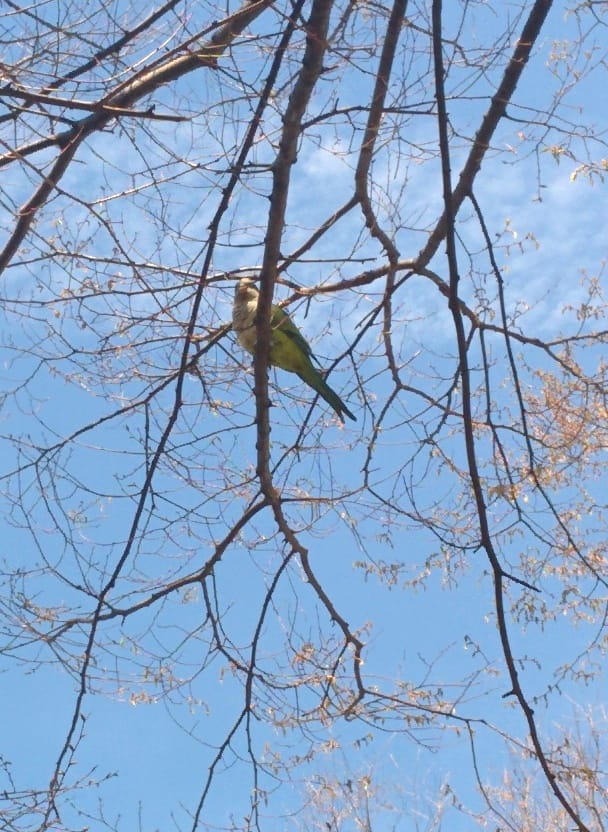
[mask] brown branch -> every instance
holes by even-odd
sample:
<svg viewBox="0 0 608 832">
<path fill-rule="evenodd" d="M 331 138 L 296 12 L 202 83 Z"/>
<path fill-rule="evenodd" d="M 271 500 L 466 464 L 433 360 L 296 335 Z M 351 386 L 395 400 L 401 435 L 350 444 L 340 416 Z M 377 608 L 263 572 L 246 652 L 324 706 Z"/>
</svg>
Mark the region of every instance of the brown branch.
<svg viewBox="0 0 608 832">
<path fill-rule="evenodd" d="M 0 89 L 0 97 L 15 98 L 25 101 L 26 105 L 18 108 L 22 111 L 26 109 L 28 104 L 33 103 L 45 104 L 50 107 L 61 107 L 67 109 L 83 110 L 94 113 L 106 113 L 113 117 L 145 118 L 155 120 L 178 122 L 188 121 L 188 117 L 163 114 L 155 114 L 153 107 L 146 110 L 134 110 L 101 102 L 92 102 L 73 99 L 62 98 L 46 94 L 30 92 L 8 85 Z"/>
<path fill-rule="evenodd" d="M 398 374 L 391 337 L 392 321 L 392 295 L 394 290 L 396 269 L 399 258 L 399 252 L 391 237 L 380 225 L 374 211 L 368 189 L 369 173 L 384 111 L 390 77 L 407 7 L 407 0 L 394 0 L 385 35 L 369 111 L 368 118 L 355 175 L 355 193 L 371 235 L 377 239 L 386 251 L 389 262 L 389 266 L 383 302 L 383 334 L 386 357 L 394 380 L 398 382 Z"/>
<path fill-rule="evenodd" d="M 161 6 L 142 21 L 139 25 L 128 31 L 121 37 L 105 48 L 100 50 L 87 61 L 54 81 L 42 90 L 43 94 L 62 87 L 68 81 L 76 78 L 99 65 L 106 58 L 114 54 L 118 54 L 126 45 L 147 30 L 163 16 L 177 6 L 183 0 L 168 0 L 168 2 Z M 28 15 L 28 9 L 24 10 L 10 0 L 5 0 L 15 11 L 23 11 Z M 0 117 L 0 123 L 8 119 L 12 118 L 11 114 Z M 37 16 L 32 15 L 36 21 L 40 21 Z"/>
<path fill-rule="evenodd" d="M 306 46 L 299 74 L 290 96 L 283 121 L 283 126 L 278 153 L 273 166 L 273 180 L 262 268 L 256 325 L 256 351 L 254 361 L 257 433 L 257 470 L 262 490 L 278 512 L 279 507 L 270 472 L 270 430 L 268 384 L 268 370 L 270 339 L 270 317 L 285 218 L 292 166 L 296 160 L 298 143 L 301 133 L 302 119 L 317 81 L 323 71 L 323 60 L 327 46 L 327 33 L 333 0 L 314 0 L 306 27 Z"/>
<path fill-rule="evenodd" d="M 392 266 L 398 259 L 398 252 L 391 238 L 379 225 L 369 197 L 367 182 L 384 109 L 388 86 L 400 33 L 407 6 L 407 0 L 394 0 L 384 40 L 367 122 L 355 175 L 355 193 L 360 203 L 362 211 L 371 234 L 378 239 L 386 251 Z"/>
<path fill-rule="evenodd" d="M 505 115 L 507 106 L 514 93 L 531 53 L 532 48 L 540 33 L 552 4 L 552 0 L 536 0 L 532 8 L 499 86 L 476 134 L 471 151 L 460 174 L 458 182 L 452 193 L 452 204 L 450 210 L 453 216 L 457 215 L 463 202 L 471 190 L 474 181 L 489 148 L 492 137 L 500 121 Z M 443 213 L 418 258 L 420 268 L 426 267 L 434 256 L 446 235 L 449 225 L 449 217 L 446 207 Z"/>
<path fill-rule="evenodd" d="M 254 2 L 246 2 L 242 8 L 228 18 L 219 26 L 206 44 L 195 51 L 166 62 L 150 70 L 143 70 L 139 77 L 124 84 L 107 95 L 99 104 L 128 109 L 138 100 L 159 88 L 202 66 L 216 66 L 218 59 L 239 33 L 271 4 L 273 0 L 254 0 Z M 50 139 L 46 139 L 32 146 L 37 150 L 55 144 L 62 149 L 51 170 L 35 193 L 19 212 L 19 219 L 0 256 L 0 274 L 5 269 L 23 241 L 37 214 L 59 182 L 81 143 L 92 134 L 103 129 L 115 115 L 102 111 L 93 114 L 80 122 L 72 129 Z M 0 160 L 0 166 L 7 164 L 32 152 L 31 148 L 22 148 L 7 153 Z"/>
<path fill-rule="evenodd" d="M 494 547 L 478 465 L 472 409 L 472 395 L 468 359 L 468 351 L 459 299 L 459 279 L 455 232 L 455 219 L 458 203 L 452 191 L 448 129 L 448 119 L 444 87 L 444 77 L 442 32 L 442 0 L 433 0 L 432 12 L 433 28 L 433 54 L 442 176 L 446 243 L 450 290 L 449 307 L 453 318 L 457 341 L 461 377 L 464 439 L 471 487 L 473 492 L 479 524 L 481 544 L 490 562 L 494 583 L 494 601 L 501 645 L 512 688 L 505 696 L 514 695 L 525 717 L 531 742 L 544 775 L 557 799 L 581 832 L 590 832 L 560 787 L 550 765 L 539 737 L 534 713 L 519 680 L 506 621 L 504 602 L 504 580 L 506 576 Z"/>
<path fill-rule="evenodd" d="M 354 648 L 354 675 L 357 681 L 357 702 L 363 695 L 363 685 L 360 674 L 362 642 L 351 633 L 347 623 L 340 615 L 320 584 L 310 565 L 308 551 L 299 541 L 283 513 L 279 496 L 274 488 L 270 468 L 269 435 L 270 431 L 267 368 L 270 343 L 270 315 L 289 189 L 291 167 L 295 161 L 303 116 L 315 85 L 322 72 L 332 0 L 314 0 L 307 26 L 307 42 L 300 73 L 291 94 L 286 112 L 278 155 L 273 168 L 273 182 L 258 306 L 256 352 L 254 359 L 258 456 L 257 471 L 263 493 L 271 504 L 277 524 L 294 554 L 298 554 L 308 580 L 332 621 L 338 624 L 343 633 L 346 645 L 352 644 Z"/>
<path fill-rule="evenodd" d="M 18 212 L 18 218 L 14 229 L 0 254 L 0 274 L 5 270 L 25 238 L 35 218 L 38 211 L 45 203 L 66 171 L 76 152 L 85 137 L 85 133 L 76 133 L 62 149 L 49 174 L 45 176 L 41 184 L 32 196 Z"/>
<path fill-rule="evenodd" d="M 318 227 L 302 245 L 291 254 L 285 258 L 281 264 L 279 271 L 283 272 L 288 269 L 291 264 L 298 261 L 304 253 L 314 246 L 338 221 L 348 214 L 351 209 L 356 205 L 358 201 L 356 197 L 351 197 L 349 200 L 318 226 Z"/>
<path fill-rule="evenodd" d="M 330 620 L 337 624 L 343 635 L 345 647 L 349 645 L 353 646 L 353 673 L 357 688 L 357 693 L 345 711 L 345 715 L 353 711 L 366 694 L 361 674 L 361 669 L 363 662 L 362 656 L 364 645 L 362 641 L 352 633 L 347 622 L 340 614 L 332 601 L 323 588 L 311 567 L 308 550 L 303 547 L 298 546 L 302 566 L 309 583 L 328 613 Z"/>
<path fill-rule="evenodd" d="M 192 831 L 197 830 L 199 827 L 201 816 L 207 797 L 210 791 L 215 777 L 215 773 L 226 752 L 231 746 L 232 741 L 236 734 L 241 724 L 245 719 L 247 715 L 247 709 L 243 708 L 218 749 L 208 768 L 204 786 L 192 819 Z"/>
<path fill-rule="evenodd" d="M 528 425 L 528 417 L 511 342 L 515 337 L 510 331 L 508 327 L 503 278 L 494 255 L 493 245 L 480 207 L 475 196 L 472 192 L 470 198 L 481 228 L 494 274 L 497 284 L 500 313 L 508 360 L 515 390 L 521 425 L 521 432 L 524 439 L 528 456 L 528 464 L 531 478 L 573 550 L 585 566 L 604 587 L 608 586 L 607 578 L 590 561 L 584 554 L 557 510 L 545 487 L 538 476 L 534 450 Z M 540 346 L 569 373 L 580 379 L 582 374 L 574 371 L 572 367 L 553 353 L 547 345 L 540 341 Z"/>
<path fill-rule="evenodd" d="M 213 555 L 207 560 L 202 568 L 194 572 L 164 584 L 161 588 L 151 593 L 137 603 L 121 607 L 104 602 L 104 608 L 108 611 L 89 616 L 75 616 L 65 621 L 52 632 L 40 635 L 41 640 L 49 643 L 55 641 L 76 626 L 83 625 L 91 626 L 96 622 L 108 621 L 117 618 L 124 619 L 142 610 L 152 606 L 161 600 L 193 584 L 201 583 L 212 573 L 215 566 L 219 563 L 228 547 L 235 541 L 241 531 L 249 524 L 252 519 L 268 505 L 266 500 L 262 499 L 248 507 L 241 517 L 230 529 L 224 538 L 215 547 Z"/>
</svg>

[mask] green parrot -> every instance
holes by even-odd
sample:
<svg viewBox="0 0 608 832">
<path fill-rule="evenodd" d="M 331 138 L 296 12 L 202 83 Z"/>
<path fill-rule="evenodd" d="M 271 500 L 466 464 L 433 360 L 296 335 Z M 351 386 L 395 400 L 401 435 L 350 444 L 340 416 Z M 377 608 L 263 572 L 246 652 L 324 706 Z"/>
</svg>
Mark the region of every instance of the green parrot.
<svg viewBox="0 0 608 832">
<path fill-rule="evenodd" d="M 343 423 L 345 413 L 350 419 L 357 421 L 355 417 L 340 398 L 327 384 L 321 374 L 313 365 L 312 361 L 314 357 L 309 345 L 289 316 L 280 306 L 273 305 L 271 309 L 271 336 L 269 360 L 270 364 L 296 374 L 325 400 L 335 411 Z M 256 340 L 256 320 L 259 292 L 251 278 L 242 278 L 236 288 L 233 309 L 233 328 L 241 345 L 250 353 L 254 355 Z"/>
</svg>

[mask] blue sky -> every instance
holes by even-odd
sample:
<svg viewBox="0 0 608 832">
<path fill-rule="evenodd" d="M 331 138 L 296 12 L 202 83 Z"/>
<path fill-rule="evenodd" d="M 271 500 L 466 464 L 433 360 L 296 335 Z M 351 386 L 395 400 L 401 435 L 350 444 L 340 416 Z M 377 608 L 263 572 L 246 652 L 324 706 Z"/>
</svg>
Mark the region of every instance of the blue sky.
<svg viewBox="0 0 608 832">
<path fill-rule="evenodd" d="M 161 108 L 175 95 L 197 115 L 191 124 L 152 124 L 148 138 L 134 126 L 101 134 L 86 144 L 62 182 L 64 193 L 48 206 L 19 262 L 4 275 L 2 373 L 3 474 L 28 461 L 23 473 L 3 478 L 3 650 L 0 701 L 6 718 L 0 751 L 17 789 L 45 788 L 69 727 L 86 627 L 76 627 L 54 645 L 31 641 L 6 599 L 23 588 L 36 606 L 24 612 L 42 631 L 67 616 L 91 614 L 96 593 L 121 556 L 150 458 L 168 422 L 186 322 L 227 157 L 250 110 L 243 93 L 265 78 L 267 56 L 252 42 L 245 47 L 241 78 L 197 72 L 154 96 Z M 459 421 L 449 418 L 435 454 L 421 452 L 427 401 L 412 390 L 401 393 L 375 442 L 369 480 L 385 505 L 359 489 L 374 424 L 389 391 L 379 321 L 360 342 L 360 377 L 345 357 L 329 378 L 359 419 L 342 427 L 295 377 L 271 370 L 273 464 L 288 516 L 310 554 L 311 566 L 339 612 L 366 644 L 363 672 L 369 684 L 392 693 L 397 678 L 412 696 L 441 689 L 459 717 L 475 719 L 477 761 L 483 777 L 497 784 L 513 758 L 491 725 L 525 739 L 523 718 L 510 699 L 498 641 L 488 564 L 473 545 L 463 555 L 448 540 L 475 538 L 465 521 L 471 505 L 449 466 L 465 463 Z M 83 783 L 63 809 L 66 828 L 100 828 L 100 804 L 111 829 L 189 829 L 213 756 L 243 708 L 243 682 L 224 656 L 211 649 L 201 587 L 195 583 L 127 619 L 101 623 L 83 709 L 86 721 L 68 781 Z M 250 731 L 257 753 L 268 764 L 259 786 L 273 794 L 260 808 L 268 829 L 311 828 L 321 819 L 310 794 L 331 803 L 320 782 L 371 776 L 374 829 L 473 829 L 484 805 L 474 782 L 469 742 L 457 718 L 418 728 L 395 718 L 374 726 L 356 721 L 288 723 L 279 692 L 260 688 Z M 111 597 L 117 608 L 137 603 L 163 584 L 198 571 L 256 495 L 253 379 L 249 360 L 230 333 L 204 359 L 201 378 L 187 376 L 182 407 L 125 571 Z M 605 213 L 604 184 L 570 179 L 578 160 L 534 152 L 534 129 L 505 120 L 475 186 L 505 278 L 507 310 L 521 310 L 519 324 L 528 334 L 549 339 L 578 326 L 575 314 L 562 308 L 584 298 L 579 276 L 601 274 L 606 242 L 594 230 Z M 550 690 L 557 666 L 577 656 L 601 628 L 601 618 L 571 624 L 556 579 L 545 574 L 540 598 L 551 613 L 545 624 L 510 622 L 522 680 L 530 698 L 552 696 L 534 705 L 545 737 L 576 718 L 578 707 L 601 708 L 601 681 L 585 686 L 562 680 L 559 695 Z M 405 258 L 417 254 L 441 208 L 437 163 L 426 156 L 437 144 L 431 115 L 414 119 L 398 143 L 380 150 L 373 168 L 376 204 Z M 314 660 L 327 669 L 328 656 L 306 657 L 307 645 L 340 638 L 294 558 L 278 582 L 261 629 L 259 667 L 302 680 L 285 698 L 304 712 L 317 701 Z M 207 585 L 234 653 L 246 661 L 268 588 L 287 549 L 267 511 L 254 518 L 226 551 Z M 311 129 L 294 167 L 283 253 L 291 253 L 351 195 L 356 143 L 347 121 Z M 445 393 L 455 370 L 455 341 L 445 299 L 427 279 L 413 275 L 399 292 L 393 337 L 404 382 L 433 397 Z M 291 312 L 326 367 L 344 351 L 382 295 L 382 282 L 292 305 Z M 347 278 L 384 263 L 379 246 L 362 231 L 360 216 L 349 215 L 286 272 L 289 281 L 308 287 Z M 268 206 L 269 172 L 259 171 L 234 196 L 213 262 L 214 273 L 260 264 Z M 248 811 L 253 785 L 245 732 L 241 728 L 219 769 L 202 816 L 203 828 L 228 828 Z M 546 108 L 557 85 L 545 68 L 553 37 L 574 38 L 577 21 L 557 5 L 509 114 L 524 118 L 528 107 Z M 459 225 L 463 294 L 474 306 L 484 290 L 495 307 L 495 287 L 469 205 Z M 501 67 L 485 66 L 455 68 L 448 89 L 475 82 L 466 100 L 448 104 L 455 123 L 467 137 L 483 112 Z M 509 539 L 512 506 L 499 501 L 489 507 L 502 557 L 516 571 L 520 558 L 544 557 L 538 542 L 520 526 Z M 371 79 L 343 67 L 323 80 L 311 109 L 356 104 Z M 234 282 L 218 278 L 207 286 L 200 317 L 200 338 L 230 318 Z M 596 74 L 573 90 L 562 113 L 602 125 Z M 498 13 L 481 3 L 461 37 L 482 53 L 505 23 Z M 501 338 L 492 338 L 492 393 L 508 413 L 514 403 Z M 281 122 L 276 113 L 267 117 L 253 157 L 260 163 L 272 160 Z M 521 348 L 522 380 L 531 390 L 538 381 L 525 365 L 547 370 L 551 363 L 533 347 Z M 274 754 L 300 756 L 288 782 L 273 775 Z M 602 544 L 602 516 L 580 519 L 580 535 Z M 445 522 L 446 543 L 415 519 L 411 490 L 421 515 Z M 23 203 L 31 185 L 15 174 L 10 191 L 14 206 Z M 547 531 L 552 522 L 531 492 L 529 516 Z M 454 139 L 453 173 L 457 173 L 470 145 Z M 408 107 L 422 101 L 422 81 L 406 90 Z M 382 566 L 397 563 L 394 586 L 379 579 Z M 229 95 L 237 129 L 216 103 Z M 453 807 L 447 786 L 469 805 L 469 814 Z M 431 265 L 446 280 L 443 246 Z M 101 422 L 62 446 L 63 438 L 101 418 Z M 480 383 L 479 351 L 473 348 L 473 377 Z M 602 356 L 602 348 L 588 352 L 586 371 Z M 441 412 L 430 409 L 425 424 L 437 425 Z M 606 502 L 597 484 L 588 482 L 589 494 Z M 508 587 L 514 603 L 525 597 L 518 586 Z M 599 157 L 603 144 L 587 142 L 590 155 Z M 485 458 L 483 472 L 491 486 L 492 466 Z M 293 448 L 305 417 L 306 435 Z M 508 446 L 516 468 L 519 447 Z M 99 789 L 87 783 L 110 776 Z M 412 72 L 405 49 L 398 57 Z M 340 830 L 356 829 L 352 817 Z M 145 153 L 134 150 L 135 133 Z"/>
</svg>

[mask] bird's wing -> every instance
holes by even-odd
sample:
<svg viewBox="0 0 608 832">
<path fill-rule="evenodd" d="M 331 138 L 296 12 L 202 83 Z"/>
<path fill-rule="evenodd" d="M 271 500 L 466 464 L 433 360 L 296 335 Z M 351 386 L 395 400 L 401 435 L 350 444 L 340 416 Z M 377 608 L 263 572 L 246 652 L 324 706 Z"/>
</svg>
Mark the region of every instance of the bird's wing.
<svg viewBox="0 0 608 832">
<path fill-rule="evenodd" d="M 273 305 L 271 313 L 271 328 L 274 330 L 279 330 L 296 346 L 306 355 L 311 358 L 314 358 L 310 345 L 302 335 L 287 313 L 279 306 Z"/>
</svg>

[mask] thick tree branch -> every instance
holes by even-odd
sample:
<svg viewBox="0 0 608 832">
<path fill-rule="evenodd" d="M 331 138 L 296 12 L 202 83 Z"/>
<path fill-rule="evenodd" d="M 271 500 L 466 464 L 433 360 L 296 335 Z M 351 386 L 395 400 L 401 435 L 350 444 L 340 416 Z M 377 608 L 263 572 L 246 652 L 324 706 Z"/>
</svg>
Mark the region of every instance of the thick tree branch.
<svg viewBox="0 0 608 832">
<path fill-rule="evenodd" d="M 323 60 L 327 46 L 327 33 L 333 0 L 314 0 L 306 27 L 306 46 L 300 71 L 289 99 L 284 118 L 278 154 L 273 165 L 273 181 L 263 258 L 257 319 L 256 353 L 254 363 L 257 434 L 257 470 L 263 492 L 274 506 L 278 505 L 271 477 L 269 443 L 270 430 L 268 384 L 268 369 L 270 338 L 270 314 L 273 298 L 289 191 L 291 168 L 297 158 L 297 146 L 300 139 L 302 120 L 312 93 L 323 69 Z"/>
<path fill-rule="evenodd" d="M 513 95 L 530 56 L 533 47 L 541 31 L 547 16 L 553 4 L 552 0 L 536 0 L 532 8 L 499 86 L 476 134 L 471 151 L 461 171 L 458 182 L 452 193 L 452 204 L 450 210 L 453 216 L 457 215 L 463 202 L 470 192 L 475 178 L 490 147 L 491 140 L 500 121 L 505 115 L 507 106 Z M 419 268 L 424 268 L 429 264 L 445 237 L 449 226 L 449 217 L 446 208 L 418 257 Z"/>
<path fill-rule="evenodd" d="M 143 70 L 136 79 L 123 84 L 103 98 L 100 104 L 122 109 L 130 109 L 134 103 L 163 85 L 170 83 L 202 66 L 215 67 L 220 57 L 239 34 L 271 4 L 271 0 L 255 0 L 245 3 L 240 10 L 228 18 L 215 30 L 208 43 L 193 52 L 170 60 L 152 69 Z M 0 274 L 5 270 L 25 238 L 39 210 L 57 186 L 82 143 L 91 135 L 102 130 L 116 116 L 105 110 L 101 110 L 79 122 L 70 130 L 26 148 L 20 148 L 10 151 L 0 158 L 0 167 L 53 144 L 61 148 L 58 158 L 36 191 L 19 211 L 19 218 L 0 255 Z"/>
<path fill-rule="evenodd" d="M 493 541 L 478 463 L 472 409 L 472 396 L 467 345 L 459 299 L 459 274 L 456 247 L 455 220 L 458 203 L 452 191 L 448 129 L 448 117 L 445 98 L 442 31 L 442 0 L 433 0 L 432 14 L 433 24 L 433 50 L 439 141 L 441 155 L 446 244 L 450 289 L 449 306 L 454 322 L 458 352 L 462 390 L 463 428 L 469 474 L 479 522 L 480 541 L 490 563 L 494 582 L 494 597 L 498 630 L 512 689 L 507 695 L 515 696 L 524 715 L 535 754 L 553 792 L 580 832 L 590 832 L 558 783 L 540 739 L 533 711 L 520 682 L 506 621 L 504 590 L 505 573 L 500 563 Z"/>
</svg>

